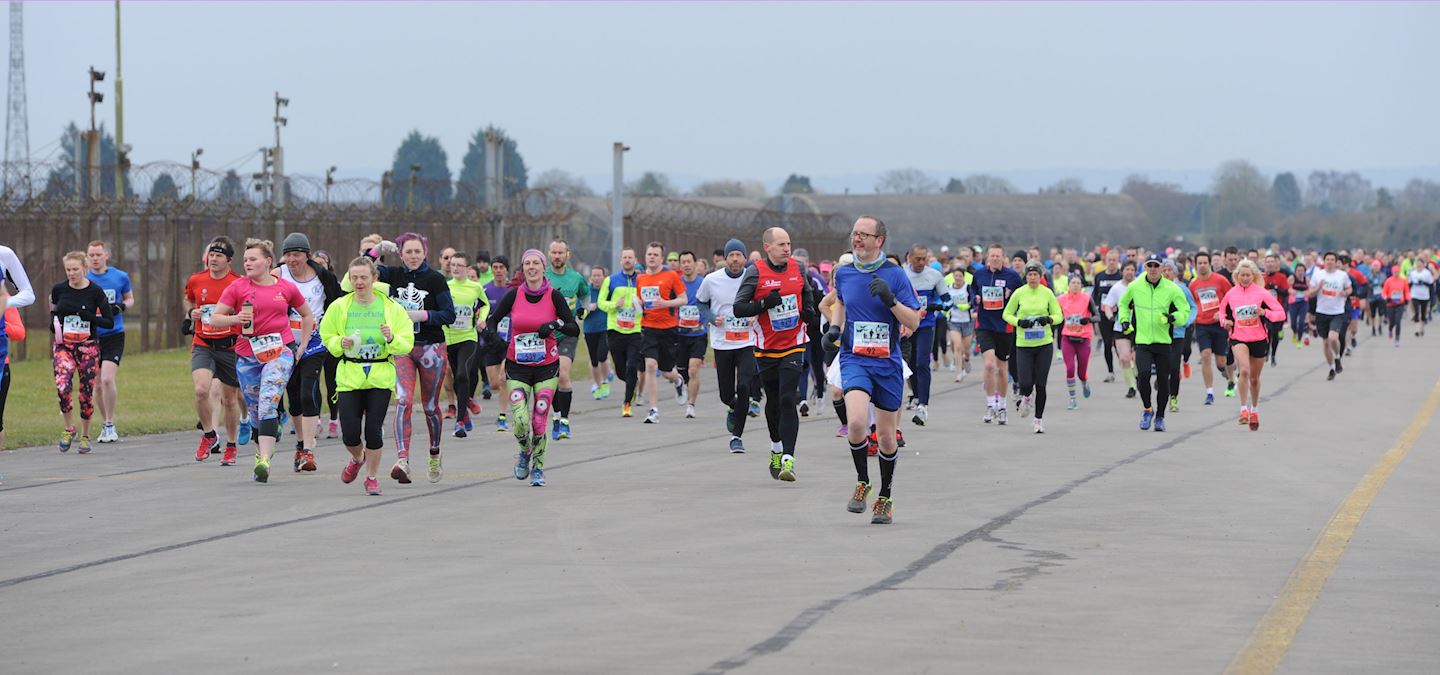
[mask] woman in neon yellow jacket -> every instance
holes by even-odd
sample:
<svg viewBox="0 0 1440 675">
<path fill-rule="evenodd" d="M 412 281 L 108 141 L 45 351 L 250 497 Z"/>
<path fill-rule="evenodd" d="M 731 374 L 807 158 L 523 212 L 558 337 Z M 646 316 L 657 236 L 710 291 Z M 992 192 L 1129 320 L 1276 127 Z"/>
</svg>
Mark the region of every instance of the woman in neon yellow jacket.
<svg viewBox="0 0 1440 675">
<path fill-rule="evenodd" d="M 366 469 L 365 490 L 370 495 L 380 495 L 377 475 L 383 447 L 383 426 L 396 380 L 394 356 L 409 353 L 413 347 L 414 326 L 405 309 L 374 286 L 379 273 L 371 259 L 362 256 L 351 262 L 346 276 L 355 291 L 337 299 L 327 310 L 319 329 L 321 339 L 328 351 L 339 359 L 336 378 L 343 442 L 352 457 L 340 474 L 343 483 L 353 483 L 363 463 Z M 365 445 L 362 456 L 362 423 Z"/>
<path fill-rule="evenodd" d="M 1046 387 L 1050 365 L 1054 361 L 1053 331 L 1051 326 L 1058 325 L 1063 321 L 1063 314 L 1055 294 L 1042 283 L 1046 272 L 1039 261 L 1031 261 L 1025 265 L 1025 285 L 1013 291 L 1002 313 L 1002 320 L 1016 327 L 1016 367 L 1022 398 L 1019 408 L 1020 416 L 1027 416 L 1033 406 L 1034 412 L 1033 429 L 1035 433 L 1044 433 L 1043 418 L 1047 398 Z"/>
</svg>

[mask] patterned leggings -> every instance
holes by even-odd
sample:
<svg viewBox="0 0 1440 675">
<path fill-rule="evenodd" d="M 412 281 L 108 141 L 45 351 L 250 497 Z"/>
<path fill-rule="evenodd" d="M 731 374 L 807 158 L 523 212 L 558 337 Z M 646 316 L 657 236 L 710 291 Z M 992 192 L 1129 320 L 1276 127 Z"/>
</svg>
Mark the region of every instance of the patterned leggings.
<svg viewBox="0 0 1440 675">
<path fill-rule="evenodd" d="M 547 431 L 552 404 L 558 382 L 558 364 L 543 366 L 523 366 L 506 361 L 507 385 L 510 390 L 510 424 L 522 454 L 531 455 L 530 466 L 543 470 L 549 435 Z"/>
<path fill-rule="evenodd" d="M 409 459 L 413 428 L 411 418 L 414 391 L 418 380 L 420 387 L 421 403 L 429 436 L 430 448 L 437 453 L 440 446 L 441 422 L 440 399 L 441 387 L 447 362 L 446 348 L 443 343 L 431 344 L 416 344 L 409 354 L 395 357 L 397 406 L 394 429 L 399 459 Z"/>
<path fill-rule="evenodd" d="M 285 392 L 296 360 L 293 346 L 283 350 L 276 359 L 268 363 L 262 363 L 253 357 L 237 356 L 236 368 L 244 400 L 250 416 L 259 430 L 257 434 L 280 438 L 278 419 L 279 411 L 279 401 Z"/>
<path fill-rule="evenodd" d="M 93 391 L 95 379 L 99 372 L 99 345 L 97 340 L 88 340 L 77 343 L 69 343 L 63 342 L 54 344 L 52 361 L 61 413 L 69 413 L 72 409 L 72 376 L 79 374 L 79 391 L 80 417 L 88 421 L 93 415 Z"/>
</svg>

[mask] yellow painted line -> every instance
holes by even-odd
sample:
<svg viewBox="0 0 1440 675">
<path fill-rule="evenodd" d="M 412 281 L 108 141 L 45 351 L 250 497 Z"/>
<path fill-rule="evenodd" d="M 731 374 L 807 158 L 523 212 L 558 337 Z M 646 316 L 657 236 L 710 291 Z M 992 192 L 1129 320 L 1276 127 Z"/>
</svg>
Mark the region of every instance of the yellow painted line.
<svg viewBox="0 0 1440 675">
<path fill-rule="evenodd" d="M 1293 571 L 1277 598 L 1226 671 L 1238 675 L 1267 675 L 1276 671 L 1287 653 L 1295 636 L 1321 592 L 1368 509 L 1393 472 L 1416 443 L 1440 405 L 1440 382 L 1437 382 L 1429 397 L 1394 445 L 1369 470 L 1343 501 L 1310 550 Z"/>
</svg>

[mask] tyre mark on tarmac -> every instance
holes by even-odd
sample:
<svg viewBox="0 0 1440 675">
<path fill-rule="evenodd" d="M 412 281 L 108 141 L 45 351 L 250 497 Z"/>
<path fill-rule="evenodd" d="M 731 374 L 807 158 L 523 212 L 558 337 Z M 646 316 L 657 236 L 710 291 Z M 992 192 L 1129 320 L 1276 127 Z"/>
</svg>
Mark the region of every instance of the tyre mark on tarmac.
<svg viewBox="0 0 1440 675">
<path fill-rule="evenodd" d="M 887 577 L 860 589 L 818 603 L 804 610 L 777 632 L 735 656 L 715 663 L 699 675 L 718 675 L 746 666 L 756 659 L 781 652 L 790 646 L 821 620 L 838 608 L 882 592 L 893 590 L 951 555 L 970 542 L 991 540 L 997 532 L 1032 510 L 1067 496 L 1076 489 L 1147 457 L 1179 445 L 1192 438 L 1225 425 L 1233 425 L 1232 417 L 1224 416 L 1218 421 L 1181 434 L 1164 443 L 1142 450 L 1103 466 L 1048 493 L 1015 508 L 974 529 L 939 544 L 924 555 Z M 1325 367 L 1323 362 L 1296 375 L 1280 387 L 1261 397 L 1266 402 L 1282 394 L 1299 381 Z"/>
</svg>

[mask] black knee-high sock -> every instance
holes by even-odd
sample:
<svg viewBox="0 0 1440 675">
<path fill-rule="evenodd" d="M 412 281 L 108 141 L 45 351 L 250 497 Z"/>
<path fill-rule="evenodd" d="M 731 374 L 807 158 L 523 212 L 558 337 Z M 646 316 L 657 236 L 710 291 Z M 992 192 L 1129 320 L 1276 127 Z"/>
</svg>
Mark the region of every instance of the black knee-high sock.
<svg viewBox="0 0 1440 675">
<path fill-rule="evenodd" d="M 573 395 L 573 390 L 557 390 L 554 399 L 554 408 L 560 419 L 568 419 Z"/>
<path fill-rule="evenodd" d="M 868 469 L 868 457 L 867 453 L 868 443 L 864 438 L 857 444 L 849 444 L 849 446 L 857 473 L 857 480 L 861 482 L 869 482 Z"/>
<path fill-rule="evenodd" d="M 848 424 L 848 412 L 845 403 L 843 399 L 841 399 L 832 401 L 832 404 L 838 417 L 842 424 Z"/>
<path fill-rule="evenodd" d="M 879 497 L 889 498 L 891 494 L 891 489 L 896 461 L 898 458 L 898 451 L 888 456 L 882 453 L 878 454 L 881 476 L 881 486 Z"/>
</svg>

